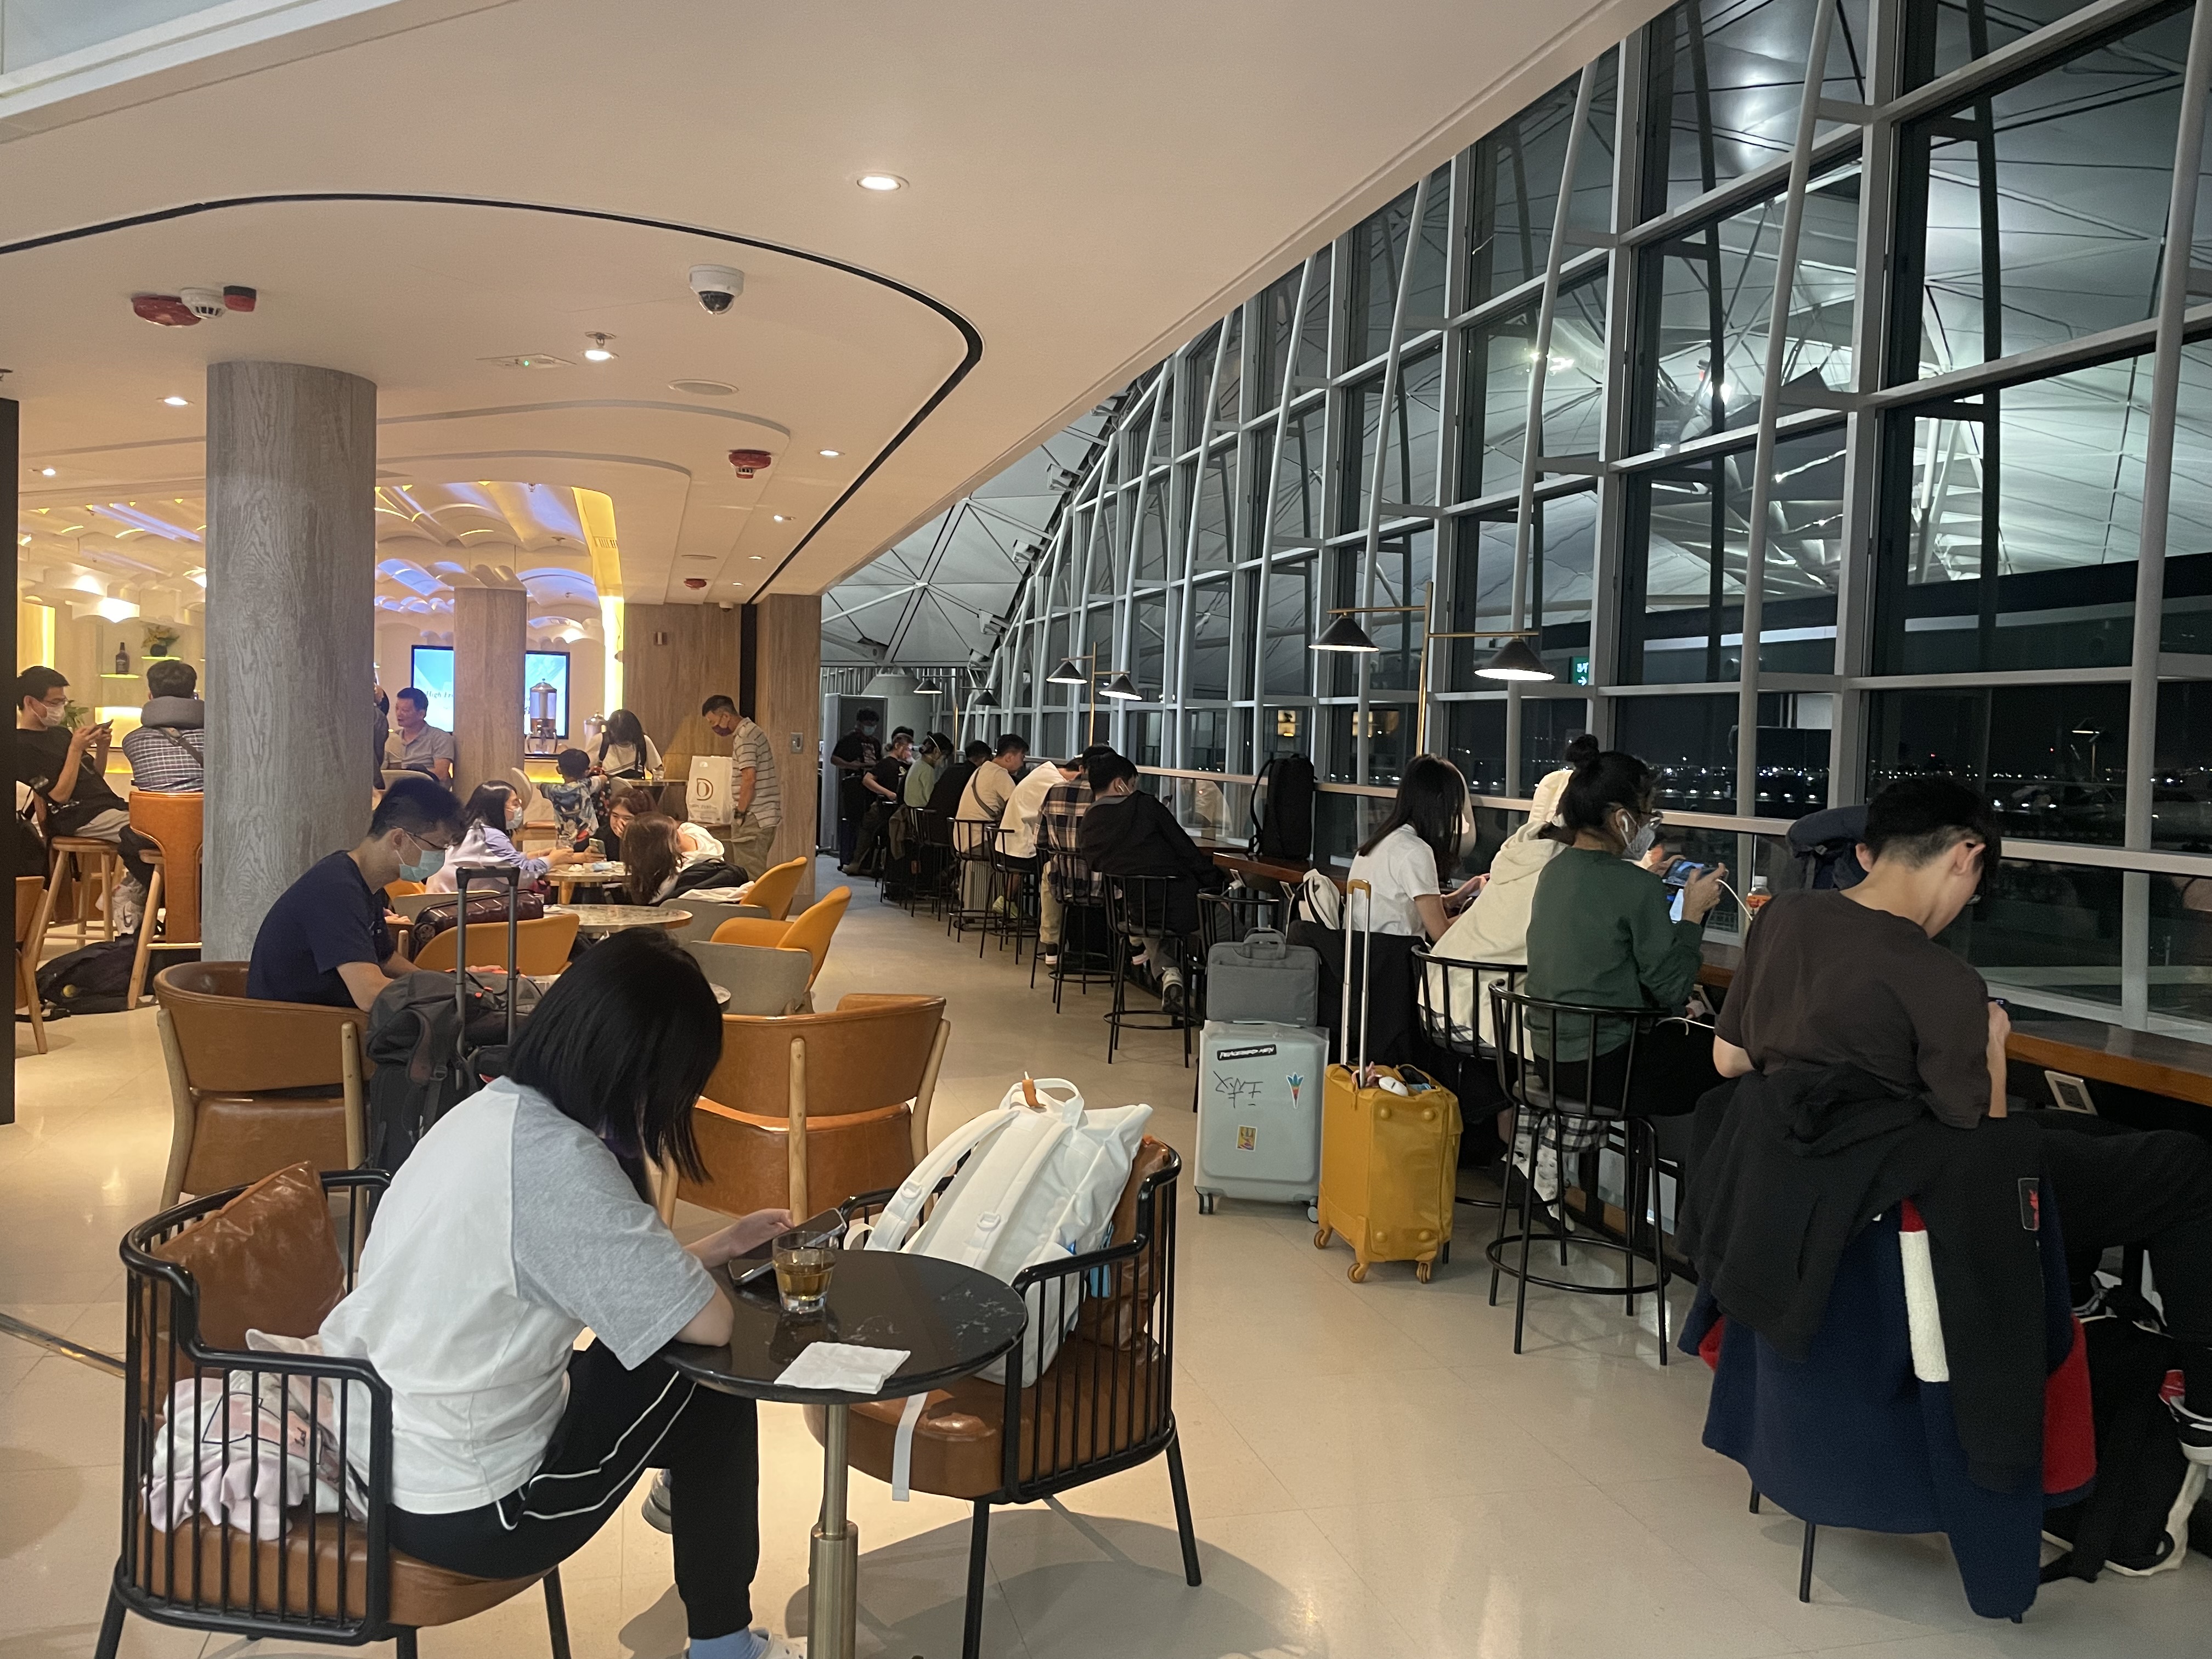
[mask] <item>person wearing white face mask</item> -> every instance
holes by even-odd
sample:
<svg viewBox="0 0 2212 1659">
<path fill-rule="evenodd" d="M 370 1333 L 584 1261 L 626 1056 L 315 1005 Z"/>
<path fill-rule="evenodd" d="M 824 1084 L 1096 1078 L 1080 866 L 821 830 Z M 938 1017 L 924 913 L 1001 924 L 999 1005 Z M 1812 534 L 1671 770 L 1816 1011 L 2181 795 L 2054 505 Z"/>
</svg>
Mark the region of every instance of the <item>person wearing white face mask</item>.
<svg viewBox="0 0 2212 1659">
<path fill-rule="evenodd" d="M 461 808 L 449 790 L 424 776 L 400 780 L 386 791 L 372 817 L 367 836 L 351 850 L 332 853 L 310 867 L 270 906 L 258 932 L 250 962 L 246 995 L 259 1000 L 369 1008 L 394 976 L 413 971 L 413 963 L 398 950 L 385 920 L 384 890 L 396 879 L 426 881 L 439 870 L 461 832 Z"/>
<path fill-rule="evenodd" d="M 1657 839 L 1656 774 L 1644 760 L 1622 751 L 1603 751 L 1577 765 L 1559 799 L 1560 817 L 1571 841 L 1547 861 L 1537 882 L 1529 918 L 1525 993 L 1537 1000 L 1610 1008 L 1642 1007 L 1680 1017 L 1698 983 L 1705 918 L 1721 897 L 1725 866 L 1699 874 L 1682 889 L 1682 921 L 1669 918 L 1669 890 L 1658 875 L 1637 865 Z M 1631 1109 L 1640 1115 L 1674 1116 L 1692 1111 L 1698 1096 L 1719 1081 L 1711 1059 L 1711 1032 L 1676 1023 L 1651 1024 L 1637 1040 Z M 1581 1095 L 1584 1065 L 1594 1068 L 1587 1099 L 1619 1099 L 1620 1070 L 1627 1059 L 1627 1023 L 1615 1020 L 1599 1029 L 1595 1057 L 1589 1055 L 1587 1034 L 1563 1023 L 1553 1066 L 1577 1073 L 1560 1079 L 1572 1094 Z"/>
<path fill-rule="evenodd" d="M 457 890 L 456 872 L 462 867 L 514 866 L 520 869 L 526 886 L 543 879 L 554 861 L 545 858 L 525 856 L 514 845 L 512 837 L 520 832 L 525 809 L 516 790 L 504 782 L 492 781 L 480 785 L 472 793 L 464 811 L 465 832 L 438 871 L 424 884 L 428 891 L 451 892 Z"/>
</svg>

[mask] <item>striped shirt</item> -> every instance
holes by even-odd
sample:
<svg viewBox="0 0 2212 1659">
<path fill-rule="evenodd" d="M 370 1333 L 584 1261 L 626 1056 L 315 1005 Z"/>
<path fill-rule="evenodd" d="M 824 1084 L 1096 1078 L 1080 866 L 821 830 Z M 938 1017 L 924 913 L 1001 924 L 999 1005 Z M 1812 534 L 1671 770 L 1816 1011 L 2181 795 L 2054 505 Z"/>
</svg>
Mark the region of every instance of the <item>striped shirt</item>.
<svg viewBox="0 0 2212 1659">
<path fill-rule="evenodd" d="M 749 768 L 755 771 L 755 785 L 748 817 L 750 823 L 757 829 L 779 827 L 781 821 L 781 781 L 775 754 L 767 734 L 755 720 L 742 716 L 732 742 L 732 790 L 742 794 L 742 785 L 736 775 Z"/>
</svg>

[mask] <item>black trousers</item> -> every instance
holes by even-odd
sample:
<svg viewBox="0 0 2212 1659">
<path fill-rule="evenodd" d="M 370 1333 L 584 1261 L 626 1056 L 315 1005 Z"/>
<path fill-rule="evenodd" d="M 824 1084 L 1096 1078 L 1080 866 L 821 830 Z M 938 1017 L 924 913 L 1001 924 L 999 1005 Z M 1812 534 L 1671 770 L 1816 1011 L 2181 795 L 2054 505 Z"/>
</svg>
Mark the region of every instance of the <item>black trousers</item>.
<svg viewBox="0 0 2212 1659">
<path fill-rule="evenodd" d="M 518 1490 L 492 1504 L 453 1514 L 422 1515 L 395 1508 L 390 1513 L 393 1546 L 434 1565 L 477 1577 L 503 1578 L 541 1574 L 580 1549 L 624 1501 L 644 1469 L 665 1467 L 670 1471 L 675 1577 L 692 1638 L 705 1639 L 750 1627 L 750 1588 L 758 1560 L 757 1417 L 754 1403 L 696 1385 L 656 1358 L 628 1371 L 608 1348 L 597 1341 L 570 1358 L 568 1401 L 538 1471 Z"/>
<path fill-rule="evenodd" d="M 855 843 L 850 856 L 842 860 L 847 868 L 862 870 L 887 838 L 890 823 L 901 803 L 877 798 L 869 807 L 856 832 Z"/>
<path fill-rule="evenodd" d="M 152 867 L 145 855 L 157 845 L 152 839 L 126 824 L 118 833 L 118 848 L 119 855 L 128 874 L 137 881 L 142 889 L 149 891 Z"/>
<path fill-rule="evenodd" d="M 2140 1245 L 2147 1249 L 2170 1334 L 2177 1342 L 2205 1352 L 2197 1366 L 2212 1358 L 2212 1144 L 2179 1131 L 2134 1131 L 2089 1116 L 2052 1111 L 2036 1115 L 2044 1129 L 2042 1164 L 2063 1233 L 2077 1302 L 2086 1295 L 2099 1257 L 2107 1247 Z M 2212 1386 L 2212 1377 L 2190 1379 L 2201 1390 Z"/>
</svg>

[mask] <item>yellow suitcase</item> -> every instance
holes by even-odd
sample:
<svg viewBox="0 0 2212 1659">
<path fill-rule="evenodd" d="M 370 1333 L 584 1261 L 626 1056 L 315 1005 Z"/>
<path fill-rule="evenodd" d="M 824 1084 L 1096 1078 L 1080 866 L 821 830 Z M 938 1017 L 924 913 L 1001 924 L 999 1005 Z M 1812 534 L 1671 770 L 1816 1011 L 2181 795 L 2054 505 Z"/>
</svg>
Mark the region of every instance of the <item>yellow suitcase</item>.
<svg viewBox="0 0 2212 1659">
<path fill-rule="evenodd" d="M 1364 1281 L 1370 1262 L 1412 1260 L 1419 1279 L 1427 1283 L 1451 1240 L 1462 1118 L 1455 1096 L 1412 1067 L 1369 1066 L 1365 1060 L 1367 963 L 1371 962 L 1371 943 L 1364 952 L 1358 1062 L 1352 1065 L 1350 983 L 1351 952 L 1347 937 L 1340 1062 L 1327 1068 L 1324 1079 L 1322 1165 L 1316 1247 L 1323 1249 L 1340 1234 L 1352 1245 L 1355 1258 L 1347 1275 L 1355 1283 Z M 1346 894 L 1345 920 L 1349 929 L 1353 898 L 1369 884 L 1356 881 Z"/>
</svg>

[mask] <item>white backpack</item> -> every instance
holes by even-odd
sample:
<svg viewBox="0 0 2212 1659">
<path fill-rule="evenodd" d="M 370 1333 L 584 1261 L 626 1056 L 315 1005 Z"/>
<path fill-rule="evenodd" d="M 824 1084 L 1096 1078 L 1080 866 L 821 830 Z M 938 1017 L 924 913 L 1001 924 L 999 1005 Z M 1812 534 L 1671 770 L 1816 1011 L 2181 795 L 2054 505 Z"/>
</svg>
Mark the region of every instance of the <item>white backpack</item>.
<svg viewBox="0 0 2212 1659">
<path fill-rule="evenodd" d="M 1086 1112 L 1081 1093 L 1065 1079 L 1025 1079 L 1009 1090 L 1000 1107 L 963 1125 L 922 1160 L 875 1219 L 865 1242 L 867 1249 L 897 1249 L 963 1263 L 1009 1284 L 1026 1267 L 1103 1247 L 1152 1109 L 1146 1103 Z M 1022 1385 L 1029 1387 L 1052 1362 L 1079 1311 L 1080 1291 L 1064 1279 L 1034 1286 L 1028 1292 L 1030 1322 L 1018 1352 Z M 894 1450 L 894 1497 L 905 1498 L 912 1432 L 927 1396 L 910 1398 Z M 921 1213 L 935 1187 L 959 1167 L 926 1221 Z M 1009 1360 L 1002 1359 L 980 1375 L 1003 1382 Z"/>
</svg>

